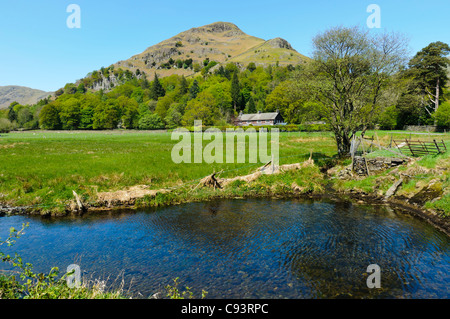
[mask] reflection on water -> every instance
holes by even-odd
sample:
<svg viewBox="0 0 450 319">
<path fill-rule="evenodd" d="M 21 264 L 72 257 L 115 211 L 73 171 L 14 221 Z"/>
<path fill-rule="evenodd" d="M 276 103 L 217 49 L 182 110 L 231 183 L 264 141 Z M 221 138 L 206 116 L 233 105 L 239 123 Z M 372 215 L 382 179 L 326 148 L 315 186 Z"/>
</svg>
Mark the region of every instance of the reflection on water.
<svg viewBox="0 0 450 319">
<path fill-rule="evenodd" d="M 0 218 L 0 237 L 5 238 L 10 227 L 18 227 L 24 222 L 30 222 L 30 227 L 13 248 L 40 271 L 48 271 L 52 265 L 64 270 L 71 263 L 79 264 L 85 277 L 108 279 L 110 283 L 124 281 L 125 288 L 146 298 L 159 291 L 178 276 L 183 286 L 190 286 L 198 297 L 202 288 L 208 291 L 207 298 L 445 298 L 449 298 L 450 239 L 424 222 L 385 207 L 355 206 L 348 203 L 332 202 L 310 202 L 290 200 L 224 200 L 205 203 L 194 203 L 143 212 L 123 211 L 91 214 L 78 218 L 36 218 L 16 216 Z M 366 267 L 371 264 L 378 264 L 381 268 L 381 289 L 368 289 Z"/>
</svg>

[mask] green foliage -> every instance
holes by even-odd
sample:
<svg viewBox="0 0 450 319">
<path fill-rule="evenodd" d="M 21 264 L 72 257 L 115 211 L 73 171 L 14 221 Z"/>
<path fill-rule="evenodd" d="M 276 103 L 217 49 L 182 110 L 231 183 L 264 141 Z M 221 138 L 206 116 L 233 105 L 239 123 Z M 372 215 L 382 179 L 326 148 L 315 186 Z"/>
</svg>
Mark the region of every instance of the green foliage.
<svg viewBox="0 0 450 319">
<path fill-rule="evenodd" d="M 394 129 L 397 125 L 398 112 L 396 106 L 389 106 L 382 112 L 378 118 L 378 125 L 379 123 L 381 129 L 386 130 L 390 130 Z"/>
<path fill-rule="evenodd" d="M 166 296 L 170 298 L 171 299 L 185 299 L 183 298 L 187 295 L 191 300 L 193 297 L 193 293 L 191 292 L 189 287 L 186 287 L 186 290 L 182 292 L 179 291 L 178 286 L 179 285 L 178 281 L 179 277 L 178 277 L 174 279 L 173 278 L 174 284 L 173 286 L 169 285 L 168 284 L 165 288 L 167 292 Z"/>
<path fill-rule="evenodd" d="M 197 80 L 194 80 L 191 87 L 189 89 L 190 98 L 193 99 L 195 99 L 200 90 Z"/>
<path fill-rule="evenodd" d="M 139 129 L 146 130 L 152 130 L 163 129 L 165 126 L 158 114 L 148 113 L 144 114 L 140 120 L 138 125 Z"/>
<path fill-rule="evenodd" d="M 172 103 L 174 102 L 172 97 L 170 95 L 166 95 L 166 96 L 159 98 L 158 102 L 157 103 L 155 111 L 159 116 L 161 118 L 165 118 L 167 113 L 167 111 Z"/>
<path fill-rule="evenodd" d="M 439 79 L 438 88 L 442 94 L 442 88 L 445 87 L 448 80 L 447 71 L 447 67 L 450 66 L 450 61 L 447 57 L 450 52 L 450 46 L 442 42 L 438 41 L 429 44 L 429 45 L 420 51 L 410 60 L 409 65 L 411 73 L 415 76 L 418 82 L 426 95 L 433 94 L 435 91 L 437 82 Z"/>
<path fill-rule="evenodd" d="M 167 128 L 172 129 L 181 126 L 182 117 L 184 112 L 184 108 L 183 104 L 179 103 L 172 103 L 167 111 L 166 116 L 164 120 L 167 124 Z"/>
<path fill-rule="evenodd" d="M 51 130 L 61 129 L 62 128 L 60 116 L 59 114 L 61 109 L 60 104 L 57 100 L 43 107 L 40 113 L 39 118 L 39 122 L 40 126 L 42 129 Z"/>
<path fill-rule="evenodd" d="M 217 102 L 214 96 L 210 92 L 204 91 L 198 95 L 196 99 L 190 100 L 187 104 L 185 113 L 182 120 L 182 124 L 185 126 L 190 126 L 194 125 L 194 120 L 201 120 L 204 125 L 213 125 L 216 110 L 215 106 Z"/>
<path fill-rule="evenodd" d="M 148 81 L 144 73 L 140 72 L 135 73 L 118 68 L 109 67 L 94 71 L 76 85 L 70 82 L 55 95 L 56 99 L 52 101 L 46 99 L 33 106 L 22 106 L 16 103 L 8 109 L 9 114 L 18 127 L 31 128 L 39 127 L 50 130 L 65 129 L 69 130 L 86 129 L 100 130 L 121 128 L 128 129 L 140 128 L 139 122 L 148 112 L 156 113 L 166 127 L 171 128 L 193 122 L 194 119 L 202 119 L 209 125 L 231 123 L 232 118 L 236 116 L 234 108 L 239 111 L 245 108 L 247 112 L 266 111 L 278 109 L 294 123 L 301 123 L 300 117 L 293 115 L 298 107 L 293 88 L 282 90 L 277 88 L 293 72 L 284 67 L 275 67 L 267 69 L 250 65 L 249 69 L 241 70 L 233 63 L 222 65 L 211 74 L 209 70 L 218 63 L 205 58 L 199 70 L 206 76 L 187 79 L 183 76 L 173 75 L 160 79 L 156 73 L 153 82 Z M 94 84 L 114 74 L 118 85 L 108 90 L 90 91 Z M 275 89 L 274 97 L 277 92 L 291 91 L 290 102 L 285 105 L 277 105 L 279 100 L 268 98 L 269 106 L 266 108 L 266 98 Z M 184 60 L 170 60 L 166 63 L 171 67 L 193 68 L 193 60 L 191 58 Z M 17 119 L 20 110 L 22 119 Z M 162 127 L 159 122 L 157 128 Z M 177 107 L 171 108 L 174 103 Z"/>
<path fill-rule="evenodd" d="M 256 107 L 253 97 L 250 97 L 247 103 L 246 108 L 247 113 L 251 114 L 256 113 Z"/>
<path fill-rule="evenodd" d="M 448 218 L 450 215 L 450 194 L 446 194 L 442 196 L 442 197 L 435 201 L 429 202 L 426 203 L 425 207 L 429 209 L 433 209 L 438 211 L 441 212 L 442 216 Z"/>
<path fill-rule="evenodd" d="M 186 296 L 189 299 L 193 299 L 194 295 L 190 287 L 186 286 L 184 291 L 182 291 L 178 288 L 179 284 L 179 277 L 178 277 L 172 280 L 174 281 L 173 285 L 169 285 L 165 286 L 166 292 L 166 297 L 170 298 L 171 299 L 185 299 Z M 201 299 L 203 299 L 207 296 L 207 291 L 203 290 L 202 291 Z"/>
<path fill-rule="evenodd" d="M 80 107 L 79 100 L 72 97 L 62 102 L 61 101 L 59 115 L 62 124 L 62 128 L 68 130 L 74 130 L 78 128 L 80 123 Z"/>
<path fill-rule="evenodd" d="M 247 68 L 250 72 L 254 72 L 252 71 L 256 70 L 256 64 L 253 62 L 252 62 L 248 64 Z"/>
<path fill-rule="evenodd" d="M 450 101 L 446 101 L 440 105 L 434 116 L 435 116 L 436 121 L 438 126 L 449 128 L 450 128 Z"/>
<path fill-rule="evenodd" d="M 64 92 L 67 94 L 75 94 L 77 92 L 77 88 L 74 83 L 69 83 L 67 84 L 66 84 L 64 88 Z"/>
<path fill-rule="evenodd" d="M 117 128 L 120 120 L 120 109 L 116 100 L 109 99 L 106 103 L 98 104 L 94 110 L 92 128 L 95 130 L 113 129 Z"/>
<path fill-rule="evenodd" d="M 299 75 L 300 92 L 305 92 L 309 100 L 319 101 L 323 106 L 324 117 L 334 132 L 339 155 L 343 157 L 348 156 L 352 137 L 359 131 L 366 131 L 372 124 L 375 116 L 382 106 L 381 102 L 384 93 L 388 91 L 393 82 L 394 75 L 400 71 L 403 66 L 402 62 L 406 57 L 406 46 L 401 37 L 394 34 L 372 35 L 357 27 L 334 27 L 318 35 L 313 39 L 314 53 L 314 61 Z"/>
<path fill-rule="evenodd" d="M 163 97 L 165 94 L 165 90 L 161 84 L 158 77 L 156 73 L 150 89 L 149 97 L 154 100 L 158 100 L 159 97 Z"/>
<path fill-rule="evenodd" d="M 241 89 L 238 77 L 238 71 L 234 72 L 232 76 L 231 87 L 231 95 L 232 101 L 234 108 L 235 111 L 237 111 L 241 101 Z"/>
<path fill-rule="evenodd" d="M 8 118 L 11 123 L 17 119 L 17 115 L 15 110 L 14 107 L 19 104 L 16 102 L 12 102 L 8 108 Z"/>
<path fill-rule="evenodd" d="M 33 120 L 33 115 L 30 109 L 26 107 L 21 109 L 20 109 L 18 113 L 17 114 L 17 122 L 19 126 L 23 126 L 27 123 Z"/>
<path fill-rule="evenodd" d="M 0 118 L 0 133 L 7 133 L 11 131 L 14 127 L 12 123 L 7 119 L 3 118 Z"/>
</svg>

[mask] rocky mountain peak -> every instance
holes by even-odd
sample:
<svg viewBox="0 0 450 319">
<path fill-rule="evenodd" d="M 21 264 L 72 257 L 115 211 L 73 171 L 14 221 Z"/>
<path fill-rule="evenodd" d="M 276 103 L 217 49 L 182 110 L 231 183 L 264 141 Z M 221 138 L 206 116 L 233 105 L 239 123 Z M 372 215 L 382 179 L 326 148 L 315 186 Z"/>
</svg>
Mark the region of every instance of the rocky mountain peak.
<svg viewBox="0 0 450 319">
<path fill-rule="evenodd" d="M 218 34 L 225 33 L 224 36 L 230 36 L 245 35 L 245 33 L 241 30 L 235 24 L 228 22 L 217 22 L 207 25 L 201 27 L 193 28 L 187 31 L 187 33 L 209 33 Z"/>
</svg>

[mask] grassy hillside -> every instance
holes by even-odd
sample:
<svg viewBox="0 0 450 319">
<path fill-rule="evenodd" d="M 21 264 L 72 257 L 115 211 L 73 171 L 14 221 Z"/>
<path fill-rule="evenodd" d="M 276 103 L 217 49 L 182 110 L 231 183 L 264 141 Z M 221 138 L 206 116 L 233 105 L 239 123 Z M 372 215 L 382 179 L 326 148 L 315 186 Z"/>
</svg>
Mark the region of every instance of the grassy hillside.
<svg viewBox="0 0 450 319">
<path fill-rule="evenodd" d="M 276 63 L 280 65 L 295 65 L 304 63 L 310 60 L 310 59 L 294 50 L 286 40 L 279 38 L 275 38 L 254 47 L 230 59 L 229 62 L 234 62 L 245 66 L 252 62 L 257 65 L 264 65 Z"/>
<path fill-rule="evenodd" d="M 274 64 L 278 61 L 282 65 L 303 63 L 307 58 L 293 49 L 287 41 L 279 38 L 268 41 L 246 34 L 235 25 L 227 22 L 218 22 L 188 30 L 148 48 L 143 52 L 125 60 L 117 62 L 114 66 L 134 72 L 138 69 L 152 79 L 155 72 L 161 77 L 169 76 L 173 74 L 188 76 L 198 73 L 193 68 L 177 65 L 176 60 L 184 61 L 192 59 L 192 65 L 199 64 L 202 68 L 206 59 L 220 63 L 236 62 L 245 68 L 251 61 L 260 64 Z M 171 58 L 173 63 L 168 69 L 167 67 Z"/>
</svg>

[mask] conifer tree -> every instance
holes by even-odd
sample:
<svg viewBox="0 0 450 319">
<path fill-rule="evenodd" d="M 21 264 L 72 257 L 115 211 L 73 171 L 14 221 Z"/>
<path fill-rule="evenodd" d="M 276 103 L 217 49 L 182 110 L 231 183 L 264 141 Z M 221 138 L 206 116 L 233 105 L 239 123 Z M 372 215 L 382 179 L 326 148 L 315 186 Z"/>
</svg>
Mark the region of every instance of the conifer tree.
<svg viewBox="0 0 450 319">
<path fill-rule="evenodd" d="M 450 52 L 450 47 L 448 44 L 438 41 L 430 44 L 417 53 L 409 63 L 411 73 L 413 74 L 425 97 L 424 100 L 426 101 L 425 106 L 426 111 L 431 115 L 431 113 L 427 107 L 431 101 L 435 113 L 438 110 L 441 98 L 442 100 L 443 89 L 447 84 L 448 80 L 447 71 L 447 67 L 450 66 L 450 60 L 446 57 Z M 435 126 L 437 123 L 435 119 Z"/>
<path fill-rule="evenodd" d="M 197 95 L 199 92 L 200 91 L 197 80 L 194 80 L 194 81 L 190 89 L 189 90 L 191 99 L 193 99 L 197 97 Z"/>
<path fill-rule="evenodd" d="M 158 78 L 157 74 L 155 73 L 154 81 L 153 82 L 150 91 L 150 98 L 153 100 L 158 100 L 158 98 L 163 96 L 165 95 L 165 91 Z"/>
</svg>

